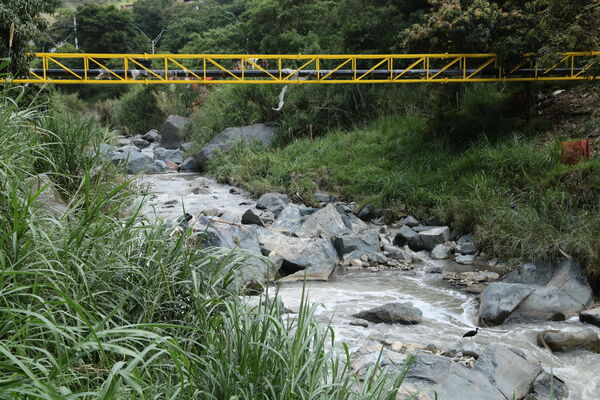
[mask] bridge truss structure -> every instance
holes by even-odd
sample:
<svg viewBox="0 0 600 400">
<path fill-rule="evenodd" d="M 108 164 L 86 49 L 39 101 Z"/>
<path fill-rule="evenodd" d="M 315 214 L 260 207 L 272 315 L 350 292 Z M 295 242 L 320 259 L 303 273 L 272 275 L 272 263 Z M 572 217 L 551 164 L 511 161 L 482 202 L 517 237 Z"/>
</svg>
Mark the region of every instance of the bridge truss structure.
<svg viewBox="0 0 600 400">
<path fill-rule="evenodd" d="M 511 68 L 501 68 L 497 54 L 407 54 L 385 55 L 297 55 L 235 54 L 227 55 L 205 54 L 96 54 L 74 53 L 29 53 L 33 66 L 25 76 L 6 78 L 2 80 L 22 84 L 255 84 L 350 84 L 373 83 L 445 83 L 480 82 L 572 81 L 600 79 L 600 51 L 559 53 L 555 64 L 548 67 L 537 66 L 533 53 L 525 55 Z"/>
</svg>

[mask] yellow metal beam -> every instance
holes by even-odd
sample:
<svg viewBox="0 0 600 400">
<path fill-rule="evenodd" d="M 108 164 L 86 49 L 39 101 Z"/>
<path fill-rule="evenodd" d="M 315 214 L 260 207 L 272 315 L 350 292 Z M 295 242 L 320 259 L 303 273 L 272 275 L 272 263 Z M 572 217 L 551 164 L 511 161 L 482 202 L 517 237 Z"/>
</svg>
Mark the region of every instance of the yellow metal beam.
<svg viewBox="0 0 600 400">
<path fill-rule="evenodd" d="M 29 54 L 38 68 L 32 68 L 27 76 L 4 78 L 3 82 L 24 83 L 76 84 L 188 84 L 192 83 L 209 84 L 336 84 L 359 83 L 425 83 L 476 82 L 572 81 L 600 79 L 598 72 L 591 73 L 593 67 L 600 59 L 600 51 L 566 52 L 557 54 L 557 63 L 548 68 L 535 65 L 533 54 L 526 54 L 511 68 L 500 68 L 497 63 L 499 56 L 489 53 L 459 54 L 324 55 L 222 54 L 97 54 L 75 53 L 39 53 Z"/>
</svg>

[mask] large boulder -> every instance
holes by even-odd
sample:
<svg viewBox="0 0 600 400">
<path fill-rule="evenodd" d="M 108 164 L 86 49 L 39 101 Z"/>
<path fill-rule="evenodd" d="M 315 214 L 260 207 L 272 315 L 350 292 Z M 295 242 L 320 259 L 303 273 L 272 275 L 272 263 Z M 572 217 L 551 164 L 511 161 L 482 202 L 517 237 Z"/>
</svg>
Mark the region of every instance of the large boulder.
<svg viewBox="0 0 600 400">
<path fill-rule="evenodd" d="M 523 300 L 532 293 L 533 288 L 522 284 L 515 284 L 500 282 L 494 282 L 489 284 L 482 294 L 479 310 L 479 325 L 484 326 L 494 326 L 502 324 Z"/>
<path fill-rule="evenodd" d="M 351 214 L 341 214 L 333 203 L 328 205 L 309 216 L 296 233 L 300 237 L 317 237 L 328 238 L 337 237 L 350 234 L 356 234 L 368 228 L 366 224 Z"/>
<path fill-rule="evenodd" d="M 446 242 L 450 240 L 450 229 L 447 227 L 423 227 L 414 229 L 404 224 L 400 229 L 394 240 L 394 244 L 401 246 L 408 245 L 411 250 L 418 251 L 424 250 L 431 251 L 438 245 Z"/>
<path fill-rule="evenodd" d="M 257 124 L 249 126 L 230 128 L 224 130 L 200 150 L 196 156 L 197 161 L 200 168 L 204 169 L 205 163 L 216 156 L 220 152 L 229 150 L 235 142 L 241 141 L 246 144 L 258 142 L 266 147 L 272 143 L 276 135 L 276 128 L 267 126 L 263 124 Z"/>
<path fill-rule="evenodd" d="M 289 281 L 302 280 L 306 276 L 306 280 L 327 280 L 337 265 L 337 253 L 330 240 L 326 239 L 315 239 L 291 237 L 286 235 L 263 228 L 259 228 L 259 239 L 262 253 L 269 256 L 269 258 L 280 266 L 280 273 L 285 276 L 284 281 Z"/>
<path fill-rule="evenodd" d="M 342 236 L 333 238 L 333 243 L 341 259 L 345 261 L 355 259 L 359 259 L 364 255 L 378 254 L 380 249 L 379 240 L 379 234 L 375 231 L 367 231 L 359 234 Z"/>
<path fill-rule="evenodd" d="M 419 324 L 422 319 L 422 312 L 418 309 L 409 304 L 401 303 L 389 303 L 382 306 L 354 314 L 353 317 L 376 323 L 387 323 L 391 324 L 396 323 L 407 325 Z"/>
<path fill-rule="evenodd" d="M 568 259 L 557 267 L 552 263 L 534 264 L 528 264 L 519 270 L 509 274 L 500 282 L 489 285 L 481 295 L 481 300 L 479 318 L 480 324 L 488 326 L 496 325 L 506 321 L 541 320 L 565 320 L 576 315 L 593 304 L 592 292 L 581 269 L 574 260 Z"/>
<path fill-rule="evenodd" d="M 162 133 L 160 140 L 160 146 L 169 149 L 178 149 L 183 142 L 183 131 L 185 127 L 191 121 L 187 118 L 182 117 L 178 116 L 172 115 L 168 117 L 163 126 Z"/>
<path fill-rule="evenodd" d="M 579 315 L 579 317 L 580 321 L 586 323 L 598 326 L 600 327 L 600 307 L 598 307 L 593 309 L 582 311 Z"/>
<path fill-rule="evenodd" d="M 180 171 L 183 172 L 193 172 L 198 170 L 198 165 L 197 167 L 196 159 L 193 157 L 187 157 L 183 162 L 180 167 Z"/>
<path fill-rule="evenodd" d="M 526 399 L 527 400 L 562 400 L 568 397 L 568 389 L 562 380 L 544 371 L 542 371 L 536 378 L 533 383 L 531 390 Z"/>
<path fill-rule="evenodd" d="M 257 202 L 256 207 L 258 209 L 271 211 L 277 218 L 281 212 L 291 201 L 287 195 L 279 193 L 266 193 L 261 196 Z"/>
<path fill-rule="evenodd" d="M 177 164 L 181 164 L 184 160 L 184 156 L 182 151 L 177 149 L 168 149 L 160 147 L 154 148 L 154 158 L 157 160 L 169 161 Z"/>
<path fill-rule="evenodd" d="M 555 331 L 547 331 L 541 332 L 538 336 L 538 346 L 547 347 L 554 352 L 560 352 L 578 349 L 583 349 L 595 352 L 600 354 L 600 339 L 597 333 L 592 328 L 588 328 L 575 331 L 567 331 L 563 332 Z"/>
</svg>

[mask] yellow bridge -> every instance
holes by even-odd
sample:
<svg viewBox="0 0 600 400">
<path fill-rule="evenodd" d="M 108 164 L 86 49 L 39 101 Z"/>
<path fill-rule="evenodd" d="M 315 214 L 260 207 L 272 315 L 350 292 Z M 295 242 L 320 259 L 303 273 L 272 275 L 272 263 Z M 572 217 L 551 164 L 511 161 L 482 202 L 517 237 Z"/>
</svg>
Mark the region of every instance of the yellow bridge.
<svg viewBox="0 0 600 400">
<path fill-rule="evenodd" d="M 188 84 L 318 84 L 373 83 L 476 82 L 590 80 L 600 78 L 599 67 L 600 51 L 559 53 L 556 64 L 545 68 L 537 66 L 533 55 L 527 54 L 511 68 L 501 68 L 498 63 L 499 57 L 495 54 L 408 54 L 386 55 L 270 55 L 152 54 L 92 54 L 70 53 L 31 53 L 33 67 L 26 76 L 5 78 L 4 82 L 44 84 Z"/>
</svg>

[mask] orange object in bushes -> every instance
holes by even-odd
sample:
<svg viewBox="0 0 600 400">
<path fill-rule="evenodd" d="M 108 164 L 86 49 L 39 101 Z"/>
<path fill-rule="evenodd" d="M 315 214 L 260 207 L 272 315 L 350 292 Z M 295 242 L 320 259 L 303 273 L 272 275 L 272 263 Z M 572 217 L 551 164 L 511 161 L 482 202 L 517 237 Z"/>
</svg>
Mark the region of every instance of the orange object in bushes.
<svg viewBox="0 0 600 400">
<path fill-rule="evenodd" d="M 585 139 L 580 141 L 570 142 L 562 142 L 562 148 L 561 161 L 563 164 L 572 165 L 576 164 L 583 159 L 590 159 L 590 150 L 589 139 Z"/>
</svg>

